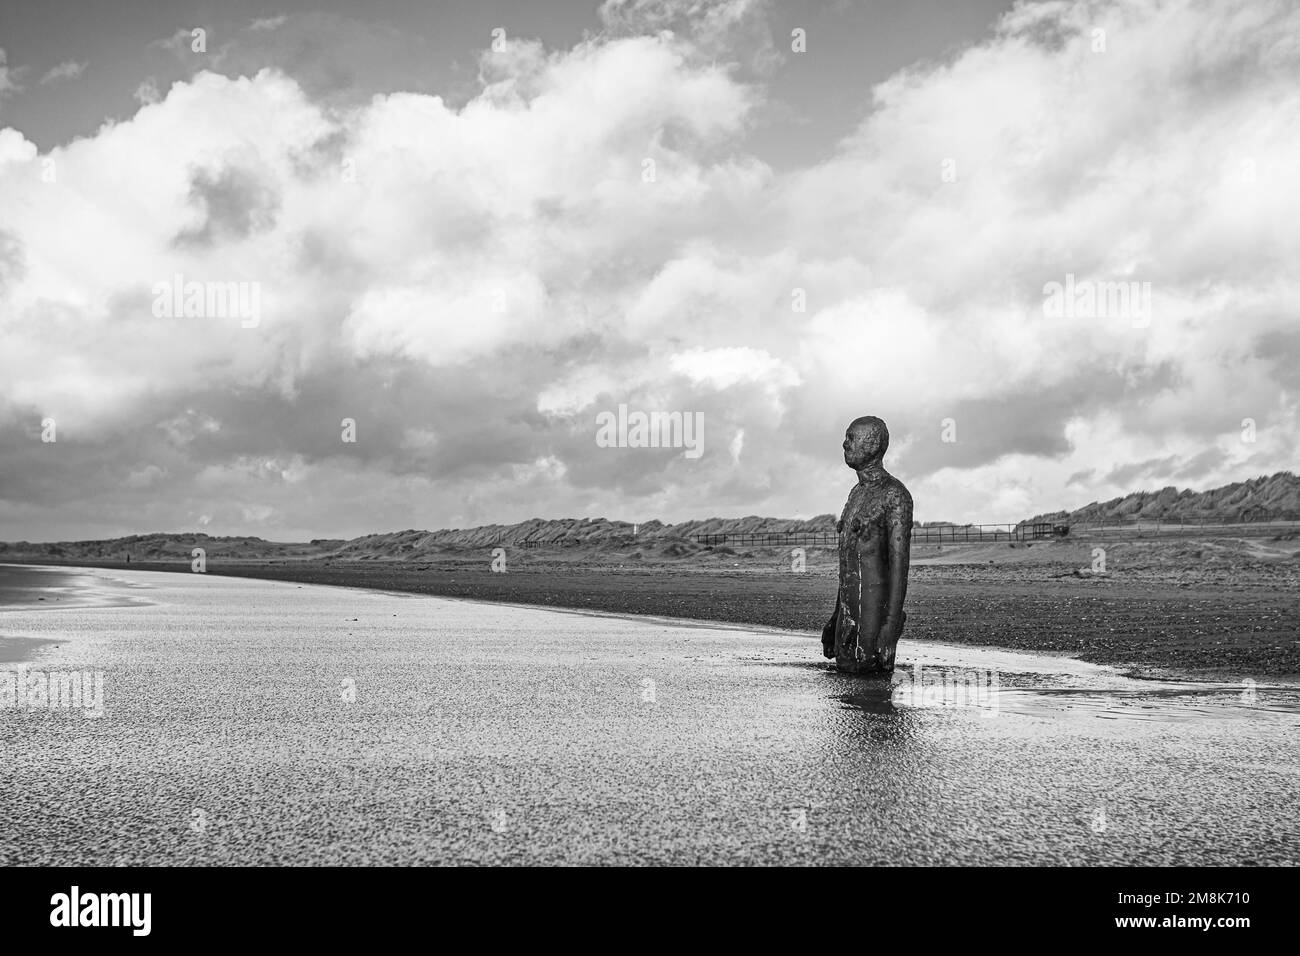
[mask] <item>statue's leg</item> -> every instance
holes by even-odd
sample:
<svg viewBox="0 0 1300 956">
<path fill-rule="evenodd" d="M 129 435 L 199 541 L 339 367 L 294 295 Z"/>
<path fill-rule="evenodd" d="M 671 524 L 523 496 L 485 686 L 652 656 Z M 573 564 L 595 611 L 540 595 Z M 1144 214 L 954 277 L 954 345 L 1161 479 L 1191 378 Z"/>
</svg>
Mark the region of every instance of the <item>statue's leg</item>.
<svg viewBox="0 0 1300 956">
<path fill-rule="evenodd" d="M 854 542 L 858 546 L 846 555 L 841 567 L 842 580 L 839 592 L 839 606 L 834 645 L 837 669 L 843 672 L 861 674 L 890 673 L 893 668 L 893 648 L 884 648 L 879 644 L 887 603 L 888 578 L 880 550 L 867 542 Z"/>
<path fill-rule="evenodd" d="M 891 641 L 881 643 L 881 659 L 890 671 L 895 667 L 897 644 L 902 635 L 906 620 L 906 612 L 900 610 L 900 620 L 898 628 Z"/>
<path fill-rule="evenodd" d="M 850 597 L 842 593 L 837 614 L 834 645 L 836 666 L 838 670 L 853 673 L 857 671 L 856 652 L 858 636 L 858 627 L 853 602 Z"/>
<path fill-rule="evenodd" d="M 895 647 L 882 644 L 882 627 L 887 606 L 888 584 L 886 572 L 883 563 L 874 551 L 868 551 L 862 556 L 860 579 L 861 599 L 859 613 L 858 647 L 856 657 L 859 673 L 889 673 L 893 668 Z"/>
<path fill-rule="evenodd" d="M 874 673 L 889 673 L 893 671 L 895 666 L 897 645 L 902 633 L 902 625 L 891 638 L 887 639 L 883 627 L 882 619 L 873 633 L 873 639 L 869 646 L 875 649 L 870 655 L 870 671 Z M 888 601 L 882 601 L 880 605 L 880 617 L 883 618 L 883 613 Z M 906 613 L 901 611 L 903 624 L 906 619 Z"/>
<path fill-rule="evenodd" d="M 859 606 L 866 615 L 864 622 L 858 619 L 847 601 L 841 605 L 836 632 L 835 655 L 837 669 L 843 672 L 859 674 L 887 673 L 892 670 L 893 662 L 892 651 L 887 658 L 882 656 L 878 644 L 881 627 L 881 606 L 870 602 L 862 602 Z"/>
<path fill-rule="evenodd" d="M 863 603 L 859 628 L 858 652 L 857 657 L 866 672 L 877 670 L 876 662 L 879 655 L 879 639 L 883 614 L 883 607 L 878 595 L 869 591 L 864 587 Z"/>
</svg>

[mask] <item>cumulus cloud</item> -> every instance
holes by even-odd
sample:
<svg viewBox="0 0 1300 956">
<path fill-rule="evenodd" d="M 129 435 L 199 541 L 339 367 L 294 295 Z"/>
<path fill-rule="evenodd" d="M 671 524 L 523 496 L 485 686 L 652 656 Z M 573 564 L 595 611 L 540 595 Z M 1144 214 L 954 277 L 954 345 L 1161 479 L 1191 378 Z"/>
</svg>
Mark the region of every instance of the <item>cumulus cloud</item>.
<svg viewBox="0 0 1300 956">
<path fill-rule="evenodd" d="M 156 103 L 162 98 L 155 77 L 148 77 L 139 84 L 133 95 L 136 102 L 142 106 L 147 106 Z"/>
<path fill-rule="evenodd" d="M 776 50 L 769 22 L 772 5 L 770 0 L 605 0 L 598 11 L 606 30 L 612 35 L 672 32 L 689 37 L 693 48 L 700 56 L 714 59 L 725 58 L 758 74 L 767 74 L 778 67 L 782 58 Z"/>
<path fill-rule="evenodd" d="M 117 124 L 42 156 L 17 130 L 0 130 L 0 440 L 0 520 L 35 537 L 51 526 L 103 533 L 193 526 L 301 537 L 582 514 L 673 520 L 716 513 L 816 514 L 837 509 L 853 476 L 837 461 L 842 428 L 858 414 L 878 413 L 891 424 L 890 467 L 912 486 L 919 517 L 1001 521 L 1176 479 L 1205 485 L 1292 466 L 1297 417 L 1298 209 L 1300 12 L 1285 2 L 1060 2 L 1015 7 L 986 41 L 939 64 L 915 67 L 874 88 L 859 128 L 818 164 L 777 174 L 744 147 L 764 83 L 713 57 L 710 46 L 760 28 L 762 7 L 747 3 L 606 3 L 606 32 L 561 51 L 522 39 L 482 58 L 480 93 L 455 109 L 438 96 L 397 91 L 357 106 L 327 105 L 276 69 L 230 78 L 202 72 Z M 595 416 L 619 407 L 705 414 L 705 454 L 597 446 Z M 249 329 L 235 315 L 157 316 L 153 288 L 178 276 L 198 284 L 258 283 L 263 320 Z M 1044 310 L 1044 288 L 1070 283 L 1149 282 L 1149 314 L 1052 316 Z M 60 422 L 57 445 L 38 440 L 45 417 Z M 57 162 L 58 183 L 42 181 L 44 159 Z M 341 440 L 343 419 L 356 421 L 356 442 Z M 1242 441 L 1242 419 L 1257 422 L 1255 442 Z"/>
</svg>

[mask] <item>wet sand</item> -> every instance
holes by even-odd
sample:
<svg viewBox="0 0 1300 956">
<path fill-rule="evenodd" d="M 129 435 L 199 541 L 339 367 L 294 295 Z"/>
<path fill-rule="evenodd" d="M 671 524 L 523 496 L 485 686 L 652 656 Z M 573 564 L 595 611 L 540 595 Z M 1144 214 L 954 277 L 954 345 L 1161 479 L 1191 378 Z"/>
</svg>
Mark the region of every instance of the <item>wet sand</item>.
<svg viewBox="0 0 1300 956">
<path fill-rule="evenodd" d="M 1064 654 L 1097 663 L 1122 667 L 1134 675 L 1202 677 L 1217 680 L 1300 680 L 1300 588 L 1267 577 L 1268 566 L 1239 587 L 1226 577 L 1182 587 L 1169 578 L 1132 580 L 1125 571 L 1102 578 L 1063 575 L 1056 567 L 968 565 L 913 566 L 908 595 L 908 625 L 903 641 L 929 641 Z M 459 598 L 774 627 L 818 635 L 834 604 L 835 568 L 826 562 L 799 573 L 747 566 L 735 569 L 563 567 L 515 554 L 507 573 L 491 573 L 483 561 L 428 565 L 395 561 L 333 565 L 310 562 L 209 564 L 210 573 L 275 580 L 380 589 Z M 189 564 L 150 567 L 190 575 Z"/>
<path fill-rule="evenodd" d="M 902 670 L 891 681 L 844 677 L 830 669 L 806 634 L 511 606 L 252 580 L 123 572 L 152 605 L 6 612 L 10 633 L 58 641 L 39 650 L 35 667 L 104 670 L 105 715 L 0 711 L 7 786 L 0 793 L 0 864 L 675 863 L 1295 864 L 1300 841 L 1295 750 L 1300 691 L 1288 685 L 1134 681 L 1109 668 L 1063 658 L 935 643 L 902 645 Z M 915 666 L 953 682 L 995 671 L 997 690 L 976 707 L 900 693 Z"/>
<path fill-rule="evenodd" d="M 0 612 L 13 609 L 126 606 L 144 601 L 135 591 L 134 585 L 122 576 L 99 572 L 90 568 L 68 568 L 51 566 L 0 564 Z"/>
<path fill-rule="evenodd" d="M 0 665 L 22 663 L 30 660 L 38 650 L 47 644 L 58 644 L 53 640 L 11 637 L 0 634 Z"/>
<path fill-rule="evenodd" d="M 39 638 L 13 636 L 5 631 L 4 611 L 33 609 L 50 610 L 89 607 L 125 606 L 139 600 L 123 593 L 123 583 L 107 575 L 86 571 L 44 567 L 0 564 L 0 664 L 13 664 L 29 661 L 44 644 L 58 642 Z"/>
<path fill-rule="evenodd" d="M 55 568 L 17 565 L 0 565 L 0 608 L 29 605 L 44 602 L 55 603 L 71 597 L 71 593 L 91 586 L 89 577 L 83 573 Z"/>
</svg>

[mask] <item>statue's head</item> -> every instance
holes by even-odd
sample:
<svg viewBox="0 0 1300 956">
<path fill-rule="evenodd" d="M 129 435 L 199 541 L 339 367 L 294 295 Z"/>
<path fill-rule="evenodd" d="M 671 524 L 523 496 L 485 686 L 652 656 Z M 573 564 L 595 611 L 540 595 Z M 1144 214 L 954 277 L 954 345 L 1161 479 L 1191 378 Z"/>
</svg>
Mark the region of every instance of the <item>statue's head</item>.
<svg viewBox="0 0 1300 956">
<path fill-rule="evenodd" d="M 864 416 L 854 420 L 847 428 L 843 445 L 845 464 L 856 470 L 864 467 L 871 462 L 882 459 L 888 447 L 889 439 L 888 430 L 883 420 L 874 416 Z"/>
</svg>

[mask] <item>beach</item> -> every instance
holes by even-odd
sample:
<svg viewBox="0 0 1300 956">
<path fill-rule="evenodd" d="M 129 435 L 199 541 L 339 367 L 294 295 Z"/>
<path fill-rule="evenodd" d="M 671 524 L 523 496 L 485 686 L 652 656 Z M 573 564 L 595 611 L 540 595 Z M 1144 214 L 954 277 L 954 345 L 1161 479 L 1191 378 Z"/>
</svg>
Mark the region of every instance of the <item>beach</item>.
<svg viewBox="0 0 1300 956">
<path fill-rule="evenodd" d="M 1300 681 L 1300 563 L 1284 551 L 1259 560 L 1248 547 L 1180 541 L 1108 545 L 1111 565 L 1105 574 L 1087 573 L 1091 542 L 1015 548 L 979 546 L 918 549 L 910 574 L 904 641 L 928 641 L 1056 654 L 1122 668 L 1133 676 Z M 788 554 L 758 551 L 724 560 L 714 556 L 668 561 L 620 560 L 620 555 L 510 550 L 506 573 L 490 571 L 491 550 L 451 552 L 431 561 L 265 561 L 210 558 L 211 573 L 280 581 L 387 590 L 426 595 L 780 628 L 817 636 L 832 610 L 837 584 L 834 552 L 808 550 L 805 572 L 792 573 Z M 124 563 L 99 560 L 86 563 L 115 569 L 146 569 L 190 575 L 189 562 Z"/>
<path fill-rule="evenodd" d="M 3 865 L 486 863 L 1292 864 L 1300 841 L 1294 748 L 1300 692 L 1290 684 L 1135 680 L 1112 668 L 1063 657 L 905 640 L 893 679 L 849 678 L 830 669 L 807 633 L 224 577 L 133 571 L 92 572 L 110 595 L 128 590 L 137 603 L 54 610 L 9 608 L 0 619 L 6 634 L 44 642 L 26 663 L 28 672 L 103 674 L 102 714 L 11 707 L 0 714 L 8 786 L 0 794 Z"/>
<path fill-rule="evenodd" d="M 97 575 L 90 570 L 0 564 L 0 665 L 21 663 L 29 659 L 43 644 L 56 642 L 46 638 L 16 636 L 6 633 L 4 611 L 24 608 L 61 609 L 128 605 L 137 600 L 129 594 L 129 585 L 111 576 Z"/>
</svg>

